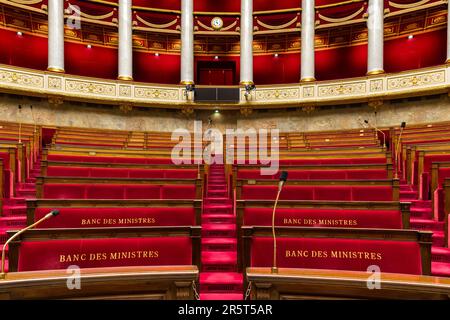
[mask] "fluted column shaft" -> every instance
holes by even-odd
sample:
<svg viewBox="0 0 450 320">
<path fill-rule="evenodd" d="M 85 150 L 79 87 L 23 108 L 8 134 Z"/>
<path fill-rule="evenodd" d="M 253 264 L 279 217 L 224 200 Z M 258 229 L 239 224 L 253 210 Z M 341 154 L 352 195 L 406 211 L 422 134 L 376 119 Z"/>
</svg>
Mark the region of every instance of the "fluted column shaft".
<svg viewBox="0 0 450 320">
<path fill-rule="evenodd" d="M 119 0 L 119 23 L 118 27 L 119 31 L 119 40 L 118 63 L 118 79 L 123 80 L 133 80 L 133 66 L 132 33 L 132 0 Z"/>
<path fill-rule="evenodd" d="M 193 8 L 193 0 L 182 0 L 181 3 L 181 80 L 181 84 L 194 84 L 194 31 Z"/>
<path fill-rule="evenodd" d="M 240 29 L 240 83 L 244 85 L 249 84 L 253 84 L 253 0 L 241 0 L 241 6 Z"/>
<path fill-rule="evenodd" d="M 315 79 L 315 12 L 315 0 L 302 0 L 302 10 L 301 33 L 301 81 L 314 81 Z"/>
<path fill-rule="evenodd" d="M 375 74 L 384 73 L 384 57 L 383 59 L 384 51 L 384 0 L 369 0 L 368 17 L 367 28 L 368 26 L 368 62 L 367 73 L 368 75 Z"/>
<path fill-rule="evenodd" d="M 64 0 L 48 0 L 48 70 L 58 72 L 64 72 Z"/>
</svg>

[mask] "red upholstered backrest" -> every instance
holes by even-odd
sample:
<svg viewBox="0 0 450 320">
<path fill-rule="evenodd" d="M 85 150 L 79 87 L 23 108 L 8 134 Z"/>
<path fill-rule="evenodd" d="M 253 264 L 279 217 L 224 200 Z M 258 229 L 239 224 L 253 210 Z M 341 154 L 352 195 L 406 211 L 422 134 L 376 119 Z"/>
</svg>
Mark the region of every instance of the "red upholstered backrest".
<svg viewBox="0 0 450 320">
<path fill-rule="evenodd" d="M 23 241 L 20 246 L 19 250 L 18 271 L 48 270 L 51 269 L 64 269 L 72 265 L 76 265 L 82 268 L 113 267 L 120 266 L 178 265 L 192 265 L 192 247 L 190 238 L 186 237 L 158 237 L 156 238 L 125 238 L 109 239 L 105 238 L 95 239 L 82 239 L 30 241 Z"/>
<path fill-rule="evenodd" d="M 144 169 L 122 168 L 112 168 L 90 167 L 75 167 L 53 166 L 49 166 L 47 169 L 47 176 L 56 176 L 63 177 L 67 176 L 82 177 L 100 177 L 115 178 L 113 177 L 122 178 L 139 178 L 143 179 L 148 178 L 162 178 L 195 179 L 197 176 L 197 169 L 176 169 L 176 167 L 173 169 Z"/>
<path fill-rule="evenodd" d="M 371 228 L 402 229 L 402 216 L 401 211 L 397 210 L 339 209 L 301 208 L 279 208 L 276 210 L 275 223 L 278 226 L 294 226 L 317 227 L 333 227 L 356 228 Z M 272 208 L 244 208 L 243 225 L 254 226 L 270 226 L 272 223 Z"/>
<path fill-rule="evenodd" d="M 63 155 L 53 155 L 47 155 L 47 160 L 52 161 L 80 162 L 93 162 L 116 163 L 122 163 L 145 164 L 172 164 L 171 158 L 144 158 L 120 157 L 95 156 L 85 156 Z"/>
<path fill-rule="evenodd" d="M 8 153 L 0 152 L 0 159 L 2 159 L 3 164 L 3 168 L 6 169 L 10 169 L 10 157 Z"/>
<path fill-rule="evenodd" d="M 338 270 L 367 271 L 368 266 L 375 265 L 380 267 L 381 271 L 391 273 L 422 274 L 420 247 L 417 242 L 375 240 L 321 238 L 277 238 L 277 261 L 278 267 L 289 268 L 333 269 Z M 251 267 L 272 267 L 273 254 L 268 253 L 273 244 L 272 238 L 264 237 L 252 238 L 251 249 Z"/>
<path fill-rule="evenodd" d="M 345 180 L 358 179 L 365 180 L 369 179 L 373 180 L 378 179 L 387 179 L 387 170 L 383 169 L 365 170 L 354 170 L 350 169 L 334 170 L 288 170 L 290 179 L 305 180 L 317 180 L 321 179 L 338 180 L 340 179 Z M 279 179 L 280 172 L 275 175 L 262 175 L 260 169 L 239 169 L 237 176 L 237 179 Z"/>
<path fill-rule="evenodd" d="M 438 179 L 439 187 L 442 187 L 444 182 L 446 178 L 450 178 L 450 168 L 439 168 L 438 173 Z"/>
<path fill-rule="evenodd" d="M 343 186 L 298 186 L 286 185 L 283 189 L 280 195 L 280 199 L 285 200 L 327 200 L 350 201 L 393 201 L 393 191 L 391 186 Z M 241 199 L 248 200 L 252 199 L 257 200 L 266 200 L 275 199 L 278 187 L 274 185 L 265 186 L 259 185 L 243 185 L 242 190 Z"/>
<path fill-rule="evenodd" d="M 117 207 L 109 208 L 94 207 L 96 208 L 57 208 L 61 213 L 57 216 L 49 219 L 40 224 L 37 228 L 87 228 L 149 226 L 188 226 L 195 225 L 195 212 L 193 207 L 176 207 L 172 208 L 168 207 L 148 208 Z M 37 208 L 35 211 L 35 221 L 41 218 L 51 210 L 47 208 Z"/>
<path fill-rule="evenodd" d="M 424 160 L 424 172 L 431 172 L 431 167 L 433 162 L 446 162 L 450 161 L 450 154 L 448 155 L 426 155 L 425 153 Z"/>
<path fill-rule="evenodd" d="M 43 185 L 43 198 L 46 199 L 195 199 L 195 185 L 149 185 L 141 184 L 137 185 L 101 184 L 55 184 L 49 183 Z"/>
</svg>

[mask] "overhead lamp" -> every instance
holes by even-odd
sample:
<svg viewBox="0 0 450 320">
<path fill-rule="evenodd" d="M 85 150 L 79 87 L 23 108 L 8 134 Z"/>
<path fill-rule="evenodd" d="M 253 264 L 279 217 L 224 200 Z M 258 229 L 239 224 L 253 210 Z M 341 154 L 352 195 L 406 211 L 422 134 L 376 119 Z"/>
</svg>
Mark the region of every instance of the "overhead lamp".
<svg viewBox="0 0 450 320">
<path fill-rule="evenodd" d="M 274 56 L 276 58 L 280 55 L 277 53 L 275 53 Z"/>
<path fill-rule="evenodd" d="M 18 36 L 22 36 L 23 35 L 22 32 L 18 31 L 17 34 Z"/>
<path fill-rule="evenodd" d="M 88 44 L 87 47 L 89 49 L 93 48 L 92 47 L 92 45 Z"/>
<path fill-rule="evenodd" d="M 218 56 L 214 56 L 214 59 L 217 60 L 220 58 Z"/>
<path fill-rule="evenodd" d="M 157 57 L 159 56 L 159 53 L 157 53 L 153 54 Z"/>
<path fill-rule="evenodd" d="M 412 34 L 408 36 L 409 41 L 410 40 L 414 38 L 414 36 Z"/>
</svg>

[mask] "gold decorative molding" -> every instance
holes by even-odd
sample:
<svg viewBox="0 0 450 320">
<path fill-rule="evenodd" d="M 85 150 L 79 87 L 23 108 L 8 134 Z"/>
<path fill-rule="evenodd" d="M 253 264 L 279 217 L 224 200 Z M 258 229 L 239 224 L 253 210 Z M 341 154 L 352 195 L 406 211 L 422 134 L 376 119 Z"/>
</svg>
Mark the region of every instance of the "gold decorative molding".
<svg viewBox="0 0 450 320">
<path fill-rule="evenodd" d="M 240 109 L 240 113 L 244 116 L 248 116 L 252 114 L 253 112 L 253 108 L 250 106 L 242 106 Z"/>
<path fill-rule="evenodd" d="M 301 110 L 306 113 L 309 114 L 313 112 L 314 110 L 315 112 L 316 107 L 312 105 L 308 106 L 305 106 L 301 107 Z"/>
<path fill-rule="evenodd" d="M 379 107 L 383 106 L 384 103 L 383 100 L 377 99 L 379 100 L 369 100 L 368 105 L 369 107 L 374 109 L 376 111 Z"/>
<path fill-rule="evenodd" d="M 122 104 L 120 105 L 119 106 L 119 110 L 125 114 L 126 114 L 130 113 L 133 109 L 133 106 L 129 104 Z"/>
<path fill-rule="evenodd" d="M 440 93 L 446 94 L 450 88 L 450 63 L 439 66 L 390 74 L 382 74 L 365 77 L 339 80 L 307 82 L 288 85 L 257 85 L 256 90 L 252 90 L 250 96 L 246 98 L 245 93 L 245 88 L 241 86 L 235 86 L 240 92 L 240 102 L 232 104 L 219 104 L 222 110 L 229 109 L 240 110 L 246 114 L 248 110 L 241 107 L 254 109 L 271 107 L 276 108 L 330 105 L 346 103 L 386 100 L 416 95 L 428 95 Z M 10 93 L 27 96 L 39 96 L 43 97 L 56 96 L 67 101 L 79 101 L 102 104 L 119 105 L 130 105 L 144 107 L 182 108 L 188 105 L 194 109 L 214 109 L 215 105 L 198 104 L 186 98 L 184 85 L 158 85 L 127 81 L 101 79 L 77 76 L 59 73 L 27 69 L 0 64 L 0 92 Z"/>
<path fill-rule="evenodd" d="M 186 116 L 189 116 L 193 114 L 194 113 L 194 109 L 192 105 L 186 105 L 188 106 L 183 106 L 181 109 L 181 113 Z"/>
<path fill-rule="evenodd" d="M 58 96 L 48 96 L 48 103 L 52 106 L 57 106 L 63 104 L 64 100 L 62 97 Z"/>
</svg>

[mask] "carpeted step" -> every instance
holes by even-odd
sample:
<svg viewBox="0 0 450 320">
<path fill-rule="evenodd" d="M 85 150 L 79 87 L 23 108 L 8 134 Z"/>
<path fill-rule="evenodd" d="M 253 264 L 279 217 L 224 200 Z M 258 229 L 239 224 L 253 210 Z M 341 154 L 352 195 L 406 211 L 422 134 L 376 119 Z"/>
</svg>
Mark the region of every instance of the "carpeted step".
<svg viewBox="0 0 450 320">
<path fill-rule="evenodd" d="M 445 245 L 445 239 L 444 232 L 442 231 L 435 231 L 433 232 L 432 241 L 432 245 L 438 247 L 444 247 Z"/>
<path fill-rule="evenodd" d="M 417 218 L 414 217 L 410 219 L 410 228 L 413 229 L 423 230 L 436 231 L 442 231 L 444 227 L 445 222 L 440 222 L 429 219 L 425 219 Z"/>
<path fill-rule="evenodd" d="M 3 208 L 3 215 L 6 216 L 27 215 L 26 214 L 26 206 L 20 205 L 4 205 Z"/>
<path fill-rule="evenodd" d="M 203 272 L 237 272 L 237 252 L 219 251 L 206 251 L 202 253 L 202 266 Z"/>
<path fill-rule="evenodd" d="M 445 262 L 450 264 L 450 248 L 441 247 L 437 247 L 433 246 L 431 250 L 432 256 L 432 261 L 441 262 Z"/>
<path fill-rule="evenodd" d="M 205 206 L 203 212 L 203 214 L 232 214 L 233 210 L 231 205 L 225 205 L 223 206 Z"/>
<path fill-rule="evenodd" d="M 440 262 L 432 262 L 432 268 L 431 266 L 433 276 L 446 277 L 450 277 L 450 263 Z"/>
<path fill-rule="evenodd" d="M 418 198 L 418 195 L 416 191 L 400 191 L 400 200 L 402 201 L 416 199 Z"/>
<path fill-rule="evenodd" d="M 0 218 L 0 227 L 11 228 L 21 228 L 25 226 L 26 226 L 26 216 L 24 215 L 19 215 L 15 216 L 5 216 Z"/>
<path fill-rule="evenodd" d="M 233 214 L 229 213 L 217 213 L 213 214 L 203 214 L 202 217 L 202 223 L 206 224 L 213 223 L 220 223 L 231 224 L 236 222 L 236 218 Z"/>
<path fill-rule="evenodd" d="M 243 294 L 241 293 L 201 293 L 200 296 L 200 300 L 230 300 L 228 301 L 235 300 L 243 300 Z"/>
<path fill-rule="evenodd" d="M 205 251 L 236 251 L 237 247 L 237 239 L 235 238 L 204 238 L 201 240 L 202 250 Z"/>
<path fill-rule="evenodd" d="M 227 191 L 208 191 L 207 193 L 208 197 L 223 197 L 227 195 Z"/>
<path fill-rule="evenodd" d="M 412 187 L 411 186 L 406 184 L 407 185 L 400 185 L 400 191 L 414 191 Z"/>
<path fill-rule="evenodd" d="M 236 235 L 236 225 L 234 224 L 214 224 L 208 223 L 210 224 L 202 224 L 202 237 L 235 237 Z"/>
<path fill-rule="evenodd" d="M 411 203 L 411 207 L 432 208 L 432 201 L 430 200 L 426 200 L 412 199 L 414 200 L 409 200 L 407 201 Z"/>
<path fill-rule="evenodd" d="M 200 274 L 200 281 L 199 279 L 200 287 L 201 292 L 213 292 L 218 293 L 222 292 L 235 293 L 242 293 L 243 289 L 243 275 L 239 273 L 231 272 L 204 272 Z"/>
<path fill-rule="evenodd" d="M 410 211 L 411 218 L 432 219 L 432 210 L 429 208 L 425 208 L 417 207 L 419 208 L 414 207 L 416 208 L 411 208 Z"/>
</svg>

